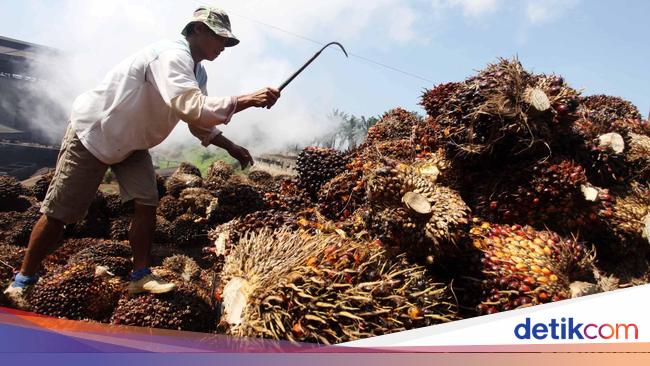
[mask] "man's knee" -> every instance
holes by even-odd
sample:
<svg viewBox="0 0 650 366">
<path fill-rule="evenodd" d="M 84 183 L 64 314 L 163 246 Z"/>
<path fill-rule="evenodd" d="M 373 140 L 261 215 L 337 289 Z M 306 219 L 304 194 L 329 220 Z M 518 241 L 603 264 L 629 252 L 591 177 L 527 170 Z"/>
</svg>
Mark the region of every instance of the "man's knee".
<svg viewBox="0 0 650 366">
<path fill-rule="evenodd" d="M 42 224 L 48 228 L 56 229 L 58 228 L 62 229 L 66 225 L 65 224 L 62 220 L 49 216 L 45 214 L 42 214 L 40 220 L 38 221 L 42 222 Z"/>
</svg>

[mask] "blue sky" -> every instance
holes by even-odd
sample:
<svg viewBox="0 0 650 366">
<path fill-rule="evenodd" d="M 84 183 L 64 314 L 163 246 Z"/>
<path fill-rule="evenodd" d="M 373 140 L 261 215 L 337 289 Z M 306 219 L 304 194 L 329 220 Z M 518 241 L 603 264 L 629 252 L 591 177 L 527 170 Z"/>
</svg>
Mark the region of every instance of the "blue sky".
<svg viewBox="0 0 650 366">
<path fill-rule="evenodd" d="M 62 105 L 70 104 L 73 96 L 97 83 L 108 69 L 127 55 L 160 38 L 176 37 L 193 9 L 202 3 L 221 7 L 230 13 L 234 32 L 243 42 L 207 65 L 210 93 L 214 95 L 242 94 L 267 85 L 278 85 L 319 48 L 316 44 L 279 30 L 269 25 L 321 42 L 340 41 L 350 52 L 428 79 L 424 81 L 376 65 L 355 57 L 348 59 L 333 49 L 326 52 L 287 88 L 277 106 L 270 111 L 245 111 L 224 129 L 233 136 L 245 140 L 253 127 L 268 135 L 273 144 L 303 139 L 327 129 L 329 122 L 322 118 L 335 108 L 357 115 L 375 115 L 397 106 L 422 111 L 418 104 L 421 91 L 442 82 L 460 81 L 499 57 L 518 57 L 529 71 L 562 74 L 568 82 L 586 95 L 603 93 L 622 97 L 634 103 L 646 117 L 650 108 L 650 1 L 558 0 L 432 0 L 410 1 L 388 0 L 363 1 L 235 0 L 222 1 L 136 0 L 92 1 L 71 0 L 55 1 L 3 0 L 0 16 L 0 35 L 60 48 L 71 59 L 58 69 L 65 72 L 64 83 L 54 83 L 54 92 L 64 96 Z"/>
</svg>

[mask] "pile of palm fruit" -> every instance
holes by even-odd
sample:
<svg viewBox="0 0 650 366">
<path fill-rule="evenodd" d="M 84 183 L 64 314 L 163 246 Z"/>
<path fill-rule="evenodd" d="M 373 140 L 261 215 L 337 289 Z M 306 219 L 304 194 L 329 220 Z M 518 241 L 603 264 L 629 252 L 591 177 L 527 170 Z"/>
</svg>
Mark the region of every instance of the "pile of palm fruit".
<svg viewBox="0 0 650 366">
<path fill-rule="evenodd" d="M 525 307 L 648 282 L 650 271 L 650 127 L 632 104 L 617 97 L 601 95 L 583 97 L 560 76 L 529 73 L 515 60 L 499 60 L 464 81 L 440 84 L 424 92 L 421 101 L 426 117 L 398 108 L 386 112 L 359 147 L 345 152 L 309 146 L 298 156 L 296 176 L 274 176 L 259 170 L 242 176 L 226 163 L 215 162 L 203 177 L 196 167 L 183 163 L 168 179 L 159 178 L 159 195 L 152 261 L 154 273 L 179 285 L 175 294 L 127 296 L 126 277 L 131 268 L 127 238 L 134 208 L 116 195 L 98 193 L 83 222 L 68 226 L 61 246 L 45 260 L 41 273 L 43 280 L 26 296 L 32 311 L 47 315 L 128 325 L 224 333 L 230 335 L 330 344 Z M 11 178 L 0 176 L 0 280 L 4 286 L 20 263 L 51 173 L 29 190 Z"/>
</svg>

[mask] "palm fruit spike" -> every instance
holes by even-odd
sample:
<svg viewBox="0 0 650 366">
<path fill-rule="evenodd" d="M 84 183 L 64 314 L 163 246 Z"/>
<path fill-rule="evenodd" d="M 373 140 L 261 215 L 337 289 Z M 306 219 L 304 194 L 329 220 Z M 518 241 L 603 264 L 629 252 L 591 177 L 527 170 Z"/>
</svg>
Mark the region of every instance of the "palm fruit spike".
<svg viewBox="0 0 650 366">
<path fill-rule="evenodd" d="M 458 193 L 447 187 L 436 185 L 425 175 L 419 173 L 409 165 L 388 163 L 372 169 L 366 175 L 366 187 L 371 210 L 367 220 L 367 227 L 388 246 L 396 246 L 408 252 L 419 260 L 432 261 L 436 255 L 443 255 L 452 248 L 448 244 L 456 244 L 464 232 L 464 228 L 468 223 L 469 209 Z"/>
<path fill-rule="evenodd" d="M 479 283 L 482 290 L 481 302 L 477 307 L 478 314 L 488 314 L 517 308 L 566 299 L 570 297 L 570 284 L 575 277 L 579 278 L 593 272 L 593 257 L 584 247 L 573 240 L 568 240 L 551 231 L 537 231 L 529 226 L 492 224 L 485 222 L 478 222 L 470 231 L 474 247 L 480 251 L 475 263 L 482 268 L 483 280 Z"/>
<path fill-rule="evenodd" d="M 480 178 L 479 182 L 474 187 L 472 193 L 474 197 L 471 204 L 474 214 L 494 222 L 507 223 L 522 223 L 540 227 L 547 225 L 557 229 L 558 225 L 571 228 L 583 226 L 594 221 L 594 217 L 590 217 L 591 212 L 589 203 L 585 201 L 581 188 L 587 181 L 585 171 L 580 165 L 569 159 L 560 157 L 553 159 L 535 163 L 531 166 L 528 162 L 514 166 L 503 172 Z"/>
<path fill-rule="evenodd" d="M 629 133 L 628 138 L 629 138 L 628 149 L 626 156 L 627 162 L 633 166 L 634 178 L 635 179 L 641 182 L 650 182 L 650 135 L 642 135 L 634 133 Z"/>
<path fill-rule="evenodd" d="M 6 287 L 9 282 L 12 278 L 15 271 L 16 271 L 20 268 L 23 258 L 24 258 L 25 248 L 13 245 L 0 245 L 0 286 Z"/>
<path fill-rule="evenodd" d="M 189 257 L 184 255 L 174 255 L 164 259 L 162 265 L 165 268 L 178 274 L 178 275 L 184 282 L 195 281 L 199 279 L 201 274 L 201 269 L 195 261 Z"/>
<path fill-rule="evenodd" d="M 299 184 L 310 196 L 313 201 L 316 201 L 318 192 L 321 186 L 329 180 L 344 171 L 347 163 L 346 157 L 341 153 L 333 149 L 314 147 L 306 147 L 298 156 L 296 164 Z"/>
<path fill-rule="evenodd" d="M 433 182 L 459 190 L 463 187 L 465 178 L 463 173 L 456 165 L 453 160 L 448 158 L 444 149 L 441 148 L 431 152 L 421 154 L 411 165 L 416 172 Z"/>
<path fill-rule="evenodd" d="M 56 271 L 45 276 L 27 294 L 27 300 L 33 311 L 40 314 L 77 320 L 85 319 L 104 320 L 109 317 L 119 297 L 123 284 L 116 278 L 111 278 L 96 271 L 97 266 L 89 262 L 81 262 L 65 266 Z"/>
<path fill-rule="evenodd" d="M 427 276 L 423 267 L 410 264 L 401 256 L 390 259 L 380 245 L 355 242 L 331 235 L 310 236 L 303 232 L 290 233 L 285 231 L 275 232 L 266 231 L 243 238 L 226 260 L 221 277 L 222 283 L 217 294 L 222 301 L 223 314 L 220 323 L 228 328 L 226 333 L 237 336 L 249 336 L 288 340 L 298 342 L 337 343 L 450 321 L 456 318 L 455 305 L 446 287 Z"/>
<path fill-rule="evenodd" d="M 175 282 L 177 287 L 173 292 L 157 295 L 145 293 L 132 297 L 125 296 L 121 298 L 110 320 L 111 324 L 180 330 L 202 332 L 210 332 L 215 328 L 216 322 L 214 312 L 206 298 L 200 296 L 201 289 L 191 283 Z"/>
<path fill-rule="evenodd" d="M 368 148 L 377 143 L 382 142 L 387 142 L 392 140 L 411 139 L 414 127 L 418 125 L 422 122 L 420 117 L 416 114 L 405 110 L 401 108 L 395 108 L 387 112 L 381 117 L 380 121 L 369 129 L 365 140 L 360 147 L 362 149 Z"/>
<path fill-rule="evenodd" d="M 20 203 L 19 196 L 25 193 L 25 190 L 20 183 L 13 177 L 5 175 L 0 175 L 0 211 L 14 211 Z"/>
<path fill-rule="evenodd" d="M 258 189 L 252 186 L 245 184 L 229 184 L 222 189 L 216 192 L 216 196 L 218 204 L 210 210 L 208 221 L 212 223 L 223 223 L 231 220 L 234 218 L 248 214 L 257 211 L 265 209 L 266 205 L 262 192 Z"/>
<path fill-rule="evenodd" d="M 41 201 L 44 199 L 50 184 L 52 180 L 54 175 L 54 171 L 48 171 L 48 172 L 40 176 L 32 187 L 32 193 L 37 200 Z"/>
<path fill-rule="evenodd" d="M 597 252 L 599 257 L 614 262 L 626 257 L 641 256 L 650 252 L 650 241 L 643 235 L 648 229 L 647 225 L 650 212 L 650 187 L 633 182 L 622 192 L 611 192 L 615 199 L 613 204 L 598 210 L 600 224 L 590 232 L 586 232 L 587 237 L 597 245 Z M 605 192 L 602 196 L 609 193 Z"/>
<path fill-rule="evenodd" d="M 101 241 L 96 244 L 81 250 L 70 257 L 67 263 L 71 264 L 85 262 L 107 267 L 109 271 L 118 276 L 125 276 L 130 272 L 133 266 L 131 260 L 132 255 L 131 248 L 127 245 L 122 243 L 109 241 Z"/>
<path fill-rule="evenodd" d="M 184 173 L 177 170 L 177 171 L 168 178 L 166 182 L 166 189 L 169 195 L 176 197 L 180 195 L 181 191 L 187 188 L 198 187 L 202 187 L 203 183 L 201 177 L 197 175 Z"/>
</svg>

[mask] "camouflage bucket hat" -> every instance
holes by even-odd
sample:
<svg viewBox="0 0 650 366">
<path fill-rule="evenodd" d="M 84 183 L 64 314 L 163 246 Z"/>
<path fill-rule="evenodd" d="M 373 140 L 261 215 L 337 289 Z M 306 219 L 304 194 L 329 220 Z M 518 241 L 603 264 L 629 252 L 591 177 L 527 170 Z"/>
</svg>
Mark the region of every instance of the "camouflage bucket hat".
<svg viewBox="0 0 650 366">
<path fill-rule="evenodd" d="M 225 46 L 230 47 L 237 45 L 240 41 L 232 34 L 231 27 L 228 15 L 222 10 L 217 8 L 201 6 L 193 14 L 192 20 L 185 26 L 181 33 L 185 36 L 189 33 L 189 29 L 194 23 L 199 22 L 203 23 L 206 25 L 216 34 L 227 39 Z"/>
</svg>

